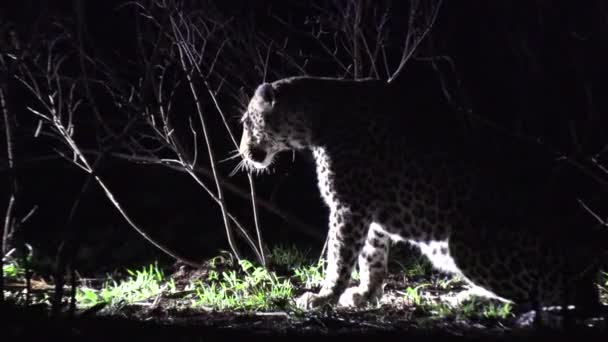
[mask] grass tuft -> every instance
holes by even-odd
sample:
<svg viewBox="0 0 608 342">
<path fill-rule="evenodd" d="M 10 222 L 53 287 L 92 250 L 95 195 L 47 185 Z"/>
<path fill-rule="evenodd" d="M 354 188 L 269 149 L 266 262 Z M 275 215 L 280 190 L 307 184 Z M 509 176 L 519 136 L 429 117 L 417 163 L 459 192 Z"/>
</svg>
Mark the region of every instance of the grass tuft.
<svg viewBox="0 0 608 342">
<path fill-rule="evenodd" d="M 15 280 L 23 278 L 25 275 L 25 268 L 15 259 L 10 259 L 12 260 L 5 261 L 3 265 L 3 270 L 5 279 L 10 280 Z"/>
<path fill-rule="evenodd" d="M 320 287 L 322 282 L 324 278 L 324 269 L 325 261 L 322 259 L 316 263 L 311 265 L 302 265 L 294 269 L 294 278 L 304 289 L 309 290 Z"/>
<path fill-rule="evenodd" d="M 208 273 L 206 281 L 198 281 L 189 286 L 196 291 L 196 296 L 193 302 L 193 306 L 216 310 L 241 310 L 252 311 L 282 309 L 286 308 L 293 293 L 293 286 L 288 279 L 284 279 L 269 271 L 246 260 L 240 260 L 240 270 L 231 270 L 220 272 L 212 270 Z"/>
<path fill-rule="evenodd" d="M 158 296 L 165 292 L 175 292 L 175 285 L 172 279 L 166 280 L 163 271 L 155 263 L 138 270 L 133 270 L 127 269 L 128 277 L 119 282 L 110 277 L 99 290 L 88 287 L 82 287 L 77 290 L 76 298 L 80 306 L 88 307 L 105 304 L 114 309 L 127 305 L 145 301 Z"/>
<path fill-rule="evenodd" d="M 304 290 L 315 291 L 320 287 L 324 278 L 325 260 L 309 263 L 305 254 L 292 247 L 277 246 L 272 251 L 271 258 L 274 269 L 270 270 L 245 260 L 238 262 L 228 254 L 211 259 L 205 268 L 186 275 L 184 283 L 178 275 L 179 290 L 174 279 L 166 276 L 156 263 L 135 270 L 127 269 L 125 277 L 120 278 L 108 276 L 100 286 L 83 286 L 77 289 L 76 296 L 80 309 L 100 306 L 112 313 L 134 304 L 147 306 L 154 300 L 172 298 L 189 307 L 207 310 L 226 311 L 258 311 L 291 310 L 295 294 Z M 464 282 L 458 277 L 450 277 L 431 272 L 429 264 L 423 259 L 415 259 L 405 267 L 400 265 L 400 278 L 409 285 L 404 292 L 392 290 L 402 296 L 402 302 L 412 308 L 416 318 L 434 321 L 441 319 L 461 319 L 479 321 L 503 320 L 513 317 L 511 304 L 474 297 L 456 306 L 444 299 L 463 288 Z M 6 278 L 21 281 L 26 271 L 17 260 L 8 259 L 3 267 Z M 602 273 L 598 281 L 602 302 L 608 301 L 608 273 Z M 194 273 L 199 280 L 190 280 Z M 358 273 L 353 271 L 353 277 L 358 279 Z M 45 292 L 44 302 L 49 302 Z M 23 291 L 6 292 L 17 294 Z"/>
<path fill-rule="evenodd" d="M 307 263 L 307 259 L 306 254 L 300 250 L 295 246 L 291 246 L 277 245 L 272 248 L 271 254 L 270 258 L 275 266 L 290 268 L 294 268 L 299 267 Z"/>
</svg>

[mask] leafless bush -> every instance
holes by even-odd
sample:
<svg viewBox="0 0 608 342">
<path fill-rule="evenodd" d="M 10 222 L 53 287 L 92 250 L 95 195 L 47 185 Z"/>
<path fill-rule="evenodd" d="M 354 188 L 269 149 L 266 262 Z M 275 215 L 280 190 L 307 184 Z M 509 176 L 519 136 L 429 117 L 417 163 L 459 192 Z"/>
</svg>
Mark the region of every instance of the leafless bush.
<svg viewBox="0 0 608 342">
<path fill-rule="evenodd" d="M 251 88 L 262 78 L 286 76 L 280 74 L 280 68 L 267 68 L 271 60 L 285 62 L 288 69 L 300 73 L 307 73 L 306 52 L 299 54 L 294 52 L 289 44 L 289 35 L 269 37 L 266 33 L 256 31 L 252 23 L 234 23 L 232 18 L 215 8 L 212 2 L 203 2 L 192 5 L 173 1 L 141 1 L 128 4 L 136 12 L 138 23 L 138 64 L 143 66 L 138 83 L 126 82 L 116 75 L 109 73 L 106 88 L 119 106 L 133 118 L 141 116 L 152 132 L 142 130 L 129 138 L 129 143 L 122 146 L 123 151 L 112 154 L 134 161 L 142 161 L 166 165 L 186 171 L 220 206 L 229 244 L 236 255 L 240 257 L 231 222 L 236 224 L 238 234 L 245 239 L 260 261 L 264 263 L 264 248 L 256 212 L 255 192 L 252 179 L 248 174 L 253 208 L 256 239 L 252 238 L 249 234 L 228 211 L 222 187 L 225 182 L 217 171 L 217 162 L 208 127 L 209 116 L 219 116 L 229 142 L 236 152 L 237 143 L 225 113 L 229 103 L 243 107 L 247 98 L 242 91 L 243 84 Z M 342 5 L 338 2 L 329 3 L 326 10 L 319 5 L 318 27 L 313 27 L 312 37 L 328 54 L 321 58 L 334 60 L 346 73 L 355 72 L 350 77 L 359 78 L 365 68 L 370 75 L 378 77 L 377 65 L 384 48 L 387 31 L 388 10 L 365 1 L 349 1 Z M 411 19 L 405 49 L 399 65 L 404 64 L 429 29 L 421 36 L 413 24 L 426 8 L 414 2 L 410 11 Z M 188 128 L 177 135 L 174 123 L 180 114 L 175 104 L 183 99 L 185 89 L 188 93 L 195 116 L 181 115 L 182 122 L 187 116 Z M 323 32 L 332 31 L 340 38 L 330 50 Z M 372 35 L 363 29 L 366 19 L 377 21 Z M 199 137 L 204 138 L 207 154 L 206 161 L 199 152 Z M 297 224 L 292 215 L 280 215 L 304 231 L 311 231 L 303 224 Z M 434 20 L 440 6 L 439 1 L 426 16 Z M 249 74 L 242 71 L 242 64 L 252 65 L 254 72 Z M 373 18 L 361 18 L 362 12 L 373 9 Z M 338 26 L 324 27 L 325 23 L 336 21 L 335 15 L 339 15 Z M 354 61 L 347 66 L 341 61 L 342 55 Z M 267 209 L 278 212 L 272 205 L 259 201 Z M 215 183 L 214 191 L 205 182 L 209 180 Z M 392 77 L 398 74 L 400 65 Z"/>
<path fill-rule="evenodd" d="M 245 106 L 248 97 L 244 89 L 252 89 L 261 80 L 308 72 L 310 58 L 318 58 L 317 65 L 337 65 L 343 77 L 353 78 L 374 77 L 395 77 L 429 30 L 442 2 L 433 3 L 430 12 L 417 1 L 411 2 L 409 26 L 399 65 L 390 75 L 386 46 L 388 34 L 389 9 L 370 1 L 356 1 L 317 3 L 318 15 L 303 24 L 310 32 L 306 33 L 324 53 L 314 57 L 317 51 L 295 51 L 290 32 L 274 35 L 256 30 L 254 21 L 235 25 L 232 18 L 215 7 L 212 1 L 191 2 L 142 0 L 126 3 L 121 10 L 135 14 L 137 45 L 134 50 L 134 59 L 126 62 L 136 66 L 134 72 L 123 73 L 110 67 L 110 63 L 90 53 L 84 42 L 82 3 L 76 6 L 76 26 L 67 25 L 59 21 L 52 23 L 54 32 L 38 38 L 38 48 L 28 51 L 28 56 L 9 56 L 15 60 L 16 69 L 10 72 L 29 93 L 36 104 L 27 104 L 27 110 L 40 120 L 34 133 L 54 140 L 56 144 L 53 148 L 56 154 L 89 175 L 82 191 L 92 182 L 98 185 L 112 204 L 130 226 L 153 245 L 167 254 L 192 265 L 197 265 L 148 235 L 131 217 L 100 174 L 95 171 L 108 157 L 164 165 L 187 173 L 219 205 L 228 243 L 238 259 L 242 255 L 235 239 L 242 238 L 263 265 L 266 251 L 256 210 L 258 206 L 289 221 L 290 225 L 300 231 L 318 238 L 306 224 L 263 199 L 257 199 L 252 178 L 248 174 L 249 192 L 227 181 L 217 170 L 218 155 L 236 154 L 237 144 L 225 109 Z M 230 212 L 223 190 L 251 199 L 255 236 Z M 234 151 L 216 151 L 209 125 L 210 118 L 219 119 L 225 131 L 226 141 L 234 147 Z M 66 260 L 74 247 L 66 247 L 65 239 L 57 259 L 57 278 L 69 264 Z M 100 96 L 110 96 L 119 115 L 110 116 L 99 108 Z M 4 101 L 2 101 L 9 157 L 11 149 L 10 116 Z M 82 138 L 81 127 L 84 122 L 95 124 L 95 140 Z M 414 27 L 421 16 L 427 19 L 427 27 L 421 31 Z M 68 216 L 68 227 L 79 205 L 79 197 Z M 58 301 L 61 297 L 62 279 L 57 279 L 58 288 Z M 252 65 L 252 72 L 243 72 L 242 65 Z M 285 67 L 268 68 L 273 61 Z M 206 156 L 199 152 L 202 145 L 206 151 Z M 6 218 L 11 216 L 12 200 Z M 187 107 L 192 114 L 182 114 Z M 11 225 L 7 223 L 4 228 L 6 233 Z M 9 169 L 14 160 L 9 158 Z"/>
<path fill-rule="evenodd" d="M 277 40 L 283 44 L 275 44 L 277 53 L 287 61 L 293 61 L 295 56 L 303 60 L 299 69 L 302 73 L 306 73 L 306 68 L 315 68 L 316 63 L 324 64 L 326 69 L 331 71 L 334 76 L 353 79 L 369 78 L 386 79 L 391 82 L 399 75 L 409 59 L 417 52 L 420 44 L 430 32 L 442 6 L 442 0 L 426 1 L 415 0 L 399 3 L 388 1 L 350 0 L 346 1 L 312 1 L 311 5 L 317 13 L 312 15 L 302 24 L 275 14 L 274 19 L 288 29 L 291 36 L 310 39 L 311 45 L 317 47 L 312 51 L 296 53 L 288 51 L 289 37 L 269 39 L 271 43 Z M 403 41 L 402 45 L 394 45 L 394 41 Z M 327 67 L 328 61 L 331 61 L 331 67 Z M 394 9 L 401 6 L 404 8 Z"/>
<path fill-rule="evenodd" d="M 8 198 L 7 208 L 5 213 L 3 222 L 0 227 L 0 302 L 4 302 L 4 262 L 6 257 L 12 254 L 16 250 L 20 250 L 21 261 L 25 268 L 26 283 L 25 296 L 25 304 L 28 305 L 30 300 L 30 278 L 31 274 L 27 260 L 27 246 L 20 229 L 32 216 L 35 212 L 37 207 L 31 208 L 28 212 L 24 212 L 21 202 L 21 188 L 17 170 L 19 164 L 16 153 L 16 145 L 20 142 L 17 136 L 17 114 L 11 100 L 11 94 L 15 89 L 11 86 L 11 79 L 21 59 L 27 51 L 23 49 L 22 43 L 10 21 L 0 17 L 4 24 L 0 28 L 0 50 L 5 53 L 0 53 L 0 111 L 2 115 L 2 122 L 4 137 L 4 146 L 6 153 L 6 162 Z"/>
<path fill-rule="evenodd" d="M 305 20 L 295 19 L 287 13 L 270 12 L 262 19 L 283 26 L 284 30 L 266 30 L 260 24 L 261 20 L 244 16 L 234 17 L 215 1 L 137 0 L 125 3 L 119 10 L 133 15 L 135 32 L 124 32 L 134 36 L 136 44 L 117 59 L 98 55 L 86 42 L 82 2 L 77 1 L 75 23 L 57 20 L 49 24 L 51 31 L 35 30 L 29 42 L 0 42 L 0 105 L 7 159 L 2 171 L 7 171 L 10 191 L 4 216 L 0 256 L 8 251 L 7 238 L 32 216 L 34 208 L 20 208 L 18 164 L 26 161 L 13 153 L 20 141 L 14 130 L 17 114 L 23 105 L 38 122 L 29 128 L 34 136 L 52 141 L 53 156 L 36 156 L 36 161 L 60 157 L 86 174 L 80 195 L 75 199 L 67 216 L 66 233 L 56 257 L 56 309 L 61 307 L 64 272 L 71 271 L 72 291 L 75 283 L 74 267 L 70 263 L 79 244 L 72 223 L 83 193 L 91 186 L 98 186 L 127 223 L 144 238 L 163 252 L 192 266 L 198 266 L 199 262 L 186 259 L 151 235 L 129 215 L 129 204 L 121 201 L 107 179 L 97 171 L 102 164 L 115 158 L 136 163 L 161 165 L 181 172 L 203 189 L 218 207 L 228 244 L 237 259 L 250 252 L 262 265 L 266 263 L 267 252 L 258 215 L 259 209 L 285 219 L 289 227 L 318 240 L 323 239 L 314 229 L 273 202 L 257 196 L 251 175 L 247 175 L 249 186 L 241 186 L 223 170 L 221 161 L 238 159 L 233 120 L 246 105 L 250 94 L 258 83 L 294 75 L 332 76 L 350 79 L 375 78 L 394 82 L 412 58 L 429 61 L 436 70 L 444 97 L 469 120 L 534 144 L 541 144 L 551 156 L 574 167 L 606 193 L 608 189 L 608 146 L 590 152 L 589 133 L 601 114 L 594 105 L 594 93 L 585 82 L 588 126 L 570 124 L 568 132 L 572 148 L 557 147 L 535 135 L 498 124 L 476 110 L 474 101 L 468 97 L 453 57 L 434 55 L 432 30 L 442 9 L 443 1 L 334 0 L 330 1 L 292 2 L 294 12 L 304 5 L 309 16 Z M 533 43 L 512 39 L 523 45 L 512 47 L 517 58 L 534 73 L 540 73 L 539 52 Z M 604 229 L 608 221 L 598 205 L 585 198 L 577 198 L 579 205 Z M 29 95 L 29 102 L 11 103 L 9 84 L 15 80 Z M 250 218 L 236 211 L 228 193 L 252 203 Z M 100 102 L 112 109 L 103 110 Z M 0 289 L 3 280 L 0 269 Z"/>
</svg>

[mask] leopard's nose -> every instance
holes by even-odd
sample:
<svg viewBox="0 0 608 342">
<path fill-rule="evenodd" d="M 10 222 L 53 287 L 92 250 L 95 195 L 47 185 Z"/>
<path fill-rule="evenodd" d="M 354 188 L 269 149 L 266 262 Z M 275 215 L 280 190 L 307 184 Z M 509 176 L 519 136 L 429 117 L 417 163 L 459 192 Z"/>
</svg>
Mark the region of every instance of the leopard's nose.
<svg viewBox="0 0 608 342">
<path fill-rule="evenodd" d="M 267 153 L 264 149 L 253 147 L 251 148 L 250 149 L 250 158 L 254 161 L 259 163 L 263 163 L 266 158 L 267 154 Z"/>
</svg>

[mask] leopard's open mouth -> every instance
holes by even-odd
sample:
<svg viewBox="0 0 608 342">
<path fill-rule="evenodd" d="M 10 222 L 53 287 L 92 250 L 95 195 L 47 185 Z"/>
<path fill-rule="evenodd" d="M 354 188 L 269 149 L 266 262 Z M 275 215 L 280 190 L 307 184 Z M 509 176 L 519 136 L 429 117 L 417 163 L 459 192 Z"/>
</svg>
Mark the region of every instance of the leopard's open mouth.
<svg viewBox="0 0 608 342">
<path fill-rule="evenodd" d="M 241 150 L 240 153 L 243 158 L 243 164 L 246 170 L 251 172 L 255 171 L 256 172 L 262 171 L 268 169 L 273 163 L 275 158 L 274 157 L 276 153 L 275 151 L 267 151 L 266 149 L 255 147 L 252 147 Z"/>
<path fill-rule="evenodd" d="M 252 170 L 253 169 L 258 169 L 260 170 L 265 169 L 271 165 L 274 159 L 271 155 L 267 155 L 262 161 L 257 161 L 249 157 L 245 156 L 244 160 L 248 169 Z"/>
</svg>

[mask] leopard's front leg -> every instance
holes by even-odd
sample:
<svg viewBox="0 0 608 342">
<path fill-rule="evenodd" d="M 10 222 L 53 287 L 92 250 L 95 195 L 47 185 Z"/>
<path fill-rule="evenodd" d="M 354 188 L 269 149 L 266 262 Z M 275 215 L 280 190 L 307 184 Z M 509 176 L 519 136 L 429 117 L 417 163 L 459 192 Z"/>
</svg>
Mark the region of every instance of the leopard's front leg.
<svg viewBox="0 0 608 342">
<path fill-rule="evenodd" d="M 330 226 L 328 239 L 327 256 L 327 265 L 326 272 L 322 287 L 319 293 L 308 292 L 304 294 L 296 300 L 297 306 L 302 309 L 310 309 L 319 307 L 325 304 L 334 304 L 347 287 L 351 277 L 351 273 L 354 263 L 362 249 L 365 238 L 368 225 L 361 214 L 359 214 L 349 208 L 342 207 L 340 208 L 332 209 L 330 213 Z"/>
<path fill-rule="evenodd" d="M 382 227 L 377 224 L 372 224 L 368 230 L 366 241 L 362 251 L 359 256 L 359 268 L 360 282 L 359 286 L 348 288 L 341 296 L 338 302 L 340 306 L 355 307 L 359 307 L 370 301 L 374 302 L 380 299 L 383 293 L 383 281 L 387 271 L 388 254 L 390 241 L 389 237 L 386 233 L 382 232 Z"/>
</svg>

